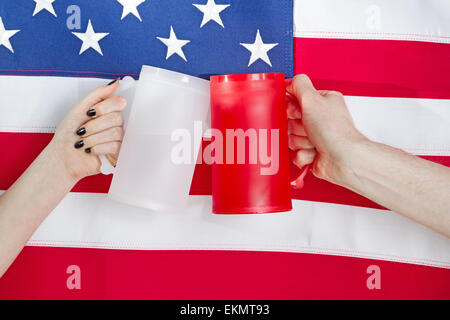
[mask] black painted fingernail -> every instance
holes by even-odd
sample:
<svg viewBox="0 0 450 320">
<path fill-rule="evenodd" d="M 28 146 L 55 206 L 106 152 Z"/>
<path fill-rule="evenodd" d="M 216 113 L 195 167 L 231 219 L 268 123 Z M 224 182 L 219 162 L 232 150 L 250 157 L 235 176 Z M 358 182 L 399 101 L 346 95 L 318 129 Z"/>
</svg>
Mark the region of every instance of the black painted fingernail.
<svg viewBox="0 0 450 320">
<path fill-rule="evenodd" d="M 96 115 L 96 111 L 95 109 L 91 109 L 87 111 L 87 115 L 90 117 L 94 117 Z"/>
<path fill-rule="evenodd" d="M 84 145 L 84 141 L 82 140 L 80 140 L 78 141 L 74 144 L 74 146 L 77 150 L 78 149 L 83 147 Z"/>
<path fill-rule="evenodd" d="M 89 154 L 91 153 L 91 148 L 86 148 L 85 151 L 88 155 Z"/>
<path fill-rule="evenodd" d="M 120 78 L 116 78 L 116 79 L 107 84 L 107 86 L 109 86 L 115 83 L 119 80 L 120 80 Z"/>
<path fill-rule="evenodd" d="M 86 130 L 83 126 L 83 128 L 81 128 L 76 131 L 76 133 L 78 136 L 82 136 L 82 135 L 86 134 Z"/>
</svg>

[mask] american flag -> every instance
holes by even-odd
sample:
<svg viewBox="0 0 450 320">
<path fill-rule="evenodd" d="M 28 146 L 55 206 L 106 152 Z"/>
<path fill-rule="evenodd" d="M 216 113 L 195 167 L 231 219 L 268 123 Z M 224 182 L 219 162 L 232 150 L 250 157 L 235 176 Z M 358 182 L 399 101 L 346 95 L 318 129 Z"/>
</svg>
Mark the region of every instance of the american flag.
<svg viewBox="0 0 450 320">
<path fill-rule="evenodd" d="M 227 1 L 143 0 L 102 0 L 98 1 L 84 0 L 72 1 L 58 0 L 52 1 L 46 0 L 2 1 L 0 7 L 3 23 L 0 27 L 3 38 L 2 44 L 9 50 L 1 50 L 0 69 L 9 69 L 12 74 L 28 74 L 33 69 L 36 74 L 93 76 L 138 75 L 143 64 L 152 65 L 192 75 L 208 77 L 213 74 L 261 72 L 284 72 L 288 77 L 293 75 L 292 26 L 292 1 L 284 0 L 280 3 L 268 0 L 238 1 L 232 5 Z"/>
<path fill-rule="evenodd" d="M 93 87 L 107 83 L 106 79 L 127 76 L 138 78 L 141 65 L 151 65 L 205 78 L 213 74 L 265 72 L 283 72 L 288 77 L 301 73 L 309 74 L 317 88 L 343 91 L 357 127 L 371 139 L 397 147 L 450 167 L 450 4 L 444 0 L 284 0 L 0 0 L 0 190 L 6 190 L 49 142 L 58 123 L 73 104 Z M 293 213 L 261 216 L 229 217 L 215 216 L 210 213 L 210 166 L 197 165 L 190 193 L 199 202 L 178 215 L 152 213 L 117 204 L 106 199 L 111 177 L 99 175 L 82 180 L 40 227 L 17 260 L 0 282 L 0 298 L 268 298 L 368 298 L 373 297 L 450 298 L 450 240 L 399 216 L 352 192 L 308 175 L 304 189 L 293 193 L 294 209 Z M 367 288 L 364 282 L 370 265 L 379 265 L 391 290 L 376 292 Z M 82 272 L 82 289 L 66 288 L 66 280 L 75 264 Z"/>
</svg>

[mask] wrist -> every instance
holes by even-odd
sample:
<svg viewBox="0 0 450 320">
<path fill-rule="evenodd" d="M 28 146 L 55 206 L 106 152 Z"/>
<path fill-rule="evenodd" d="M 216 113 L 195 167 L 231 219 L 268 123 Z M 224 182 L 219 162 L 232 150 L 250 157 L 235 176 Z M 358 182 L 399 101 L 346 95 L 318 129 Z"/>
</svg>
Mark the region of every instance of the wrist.
<svg viewBox="0 0 450 320">
<path fill-rule="evenodd" d="M 365 161 L 363 156 L 368 154 L 367 150 L 373 142 L 358 132 L 353 137 L 342 144 L 343 146 L 340 152 L 336 155 L 332 161 L 333 165 L 329 175 L 330 181 L 341 186 L 351 189 L 352 184 L 361 161 Z"/>
<path fill-rule="evenodd" d="M 44 163 L 48 171 L 48 175 L 54 177 L 58 180 L 60 184 L 67 188 L 71 189 L 81 178 L 73 174 L 66 166 L 62 152 L 61 153 L 56 144 L 52 140 L 43 151 L 39 156 Z"/>
</svg>

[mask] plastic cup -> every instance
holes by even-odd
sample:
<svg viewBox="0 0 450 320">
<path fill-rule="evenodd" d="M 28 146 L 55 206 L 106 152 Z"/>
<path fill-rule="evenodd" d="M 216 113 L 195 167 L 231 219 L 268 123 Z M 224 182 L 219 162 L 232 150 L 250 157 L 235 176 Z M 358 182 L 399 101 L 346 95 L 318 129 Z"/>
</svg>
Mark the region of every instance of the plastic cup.
<svg viewBox="0 0 450 320">
<path fill-rule="evenodd" d="M 283 212 L 292 210 L 291 193 L 290 186 L 296 182 L 297 171 L 292 182 L 290 175 L 290 157 L 288 143 L 285 79 L 283 73 L 265 73 L 261 74 L 243 74 L 215 76 L 211 77 L 211 127 L 213 131 L 212 143 L 223 138 L 223 157 L 216 157 L 212 162 L 212 182 L 213 212 L 217 214 L 241 214 Z M 214 132 L 221 137 L 214 137 Z"/>
<path fill-rule="evenodd" d="M 210 103 L 209 86 L 209 81 L 178 73 L 154 67 L 144 66 L 135 93 L 134 101 L 128 121 L 117 165 L 109 192 L 109 198 L 132 205 L 158 211 L 163 211 L 181 209 L 187 201 L 198 154 L 202 139 L 202 126 L 206 127 L 205 123 L 208 116 Z"/>
</svg>

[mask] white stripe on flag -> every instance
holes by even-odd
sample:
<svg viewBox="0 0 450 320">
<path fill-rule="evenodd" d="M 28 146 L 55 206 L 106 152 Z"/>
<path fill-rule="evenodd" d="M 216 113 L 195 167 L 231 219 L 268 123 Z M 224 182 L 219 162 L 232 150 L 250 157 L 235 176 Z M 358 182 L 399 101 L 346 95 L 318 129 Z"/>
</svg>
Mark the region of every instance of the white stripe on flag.
<svg viewBox="0 0 450 320">
<path fill-rule="evenodd" d="M 428 99 L 398 98 L 354 97 L 347 96 L 346 101 L 356 125 L 366 136 L 375 141 L 393 146 L 418 155 L 450 155 L 450 100 Z M 4 76 L 0 78 L 0 106 L 2 117 L 0 117 L 0 132 L 54 132 L 57 126 L 71 108 L 77 103 L 89 92 L 97 86 L 104 85 L 108 80 L 84 78 Z"/>
<path fill-rule="evenodd" d="M 14 76 L 0 76 L 0 108 L 2 116 L 0 119 L 0 132 L 16 132 L 53 133 L 58 125 L 67 114 L 70 109 L 74 106 L 95 87 L 107 84 L 110 80 L 91 78 L 58 77 Z"/>
<path fill-rule="evenodd" d="M 70 193 L 44 222 L 27 245 L 148 250 L 243 250 L 301 252 L 340 255 L 387 260 L 450 268 L 450 243 L 449 239 L 401 216 L 388 211 L 340 205 L 302 201 L 294 201 L 294 210 L 289 213 L 283 213 L 259 215 L 215 215 L 211 213 L 211 196 L 190 196 L 191 203 L 183 212 L 171 213 L 158 213 L 117 203 L 108 199 L 106 194 Z"/>
<path fill-rule="evenodd" d="M 399 148 L 416 155 L 437 155 L 446 156 L 450 155 L 450 100 L 428 99 L 394 98 L 354 97 L 346 96 L 346 101 L 357 128 L 366 136 L 371 140 Z"/>
<path fill-rule="evenodd" d="M 402 40 L 446 43 L 450 43 L 450 1 L 446 0 L 364 0 L 294 0 L 294 37 L 323 38 L 370 39 Z"/>
</svg>

